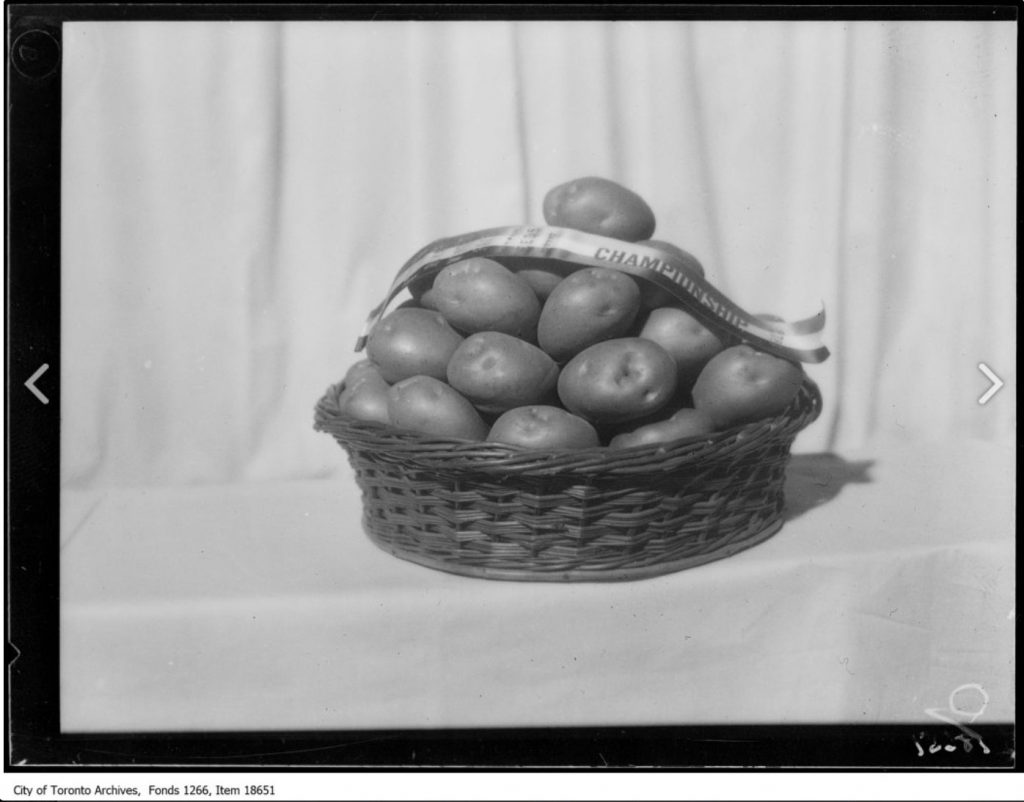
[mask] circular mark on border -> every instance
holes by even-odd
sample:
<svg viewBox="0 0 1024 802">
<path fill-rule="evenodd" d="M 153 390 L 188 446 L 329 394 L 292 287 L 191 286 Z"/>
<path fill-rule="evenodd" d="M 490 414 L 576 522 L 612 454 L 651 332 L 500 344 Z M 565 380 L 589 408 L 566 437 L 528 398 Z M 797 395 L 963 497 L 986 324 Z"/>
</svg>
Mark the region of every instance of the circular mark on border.
<svg viewBox="0 0 1024 802">
<path fill-rule="evenodd" d="M 11 64 L 19 73 L 28 78 L 37 79 L 45 78 L 55 72 L 60 62 L 60 43 L 51 33 L 41 29 L 32 29 L 20 34 L 15 40 L 11 48 Z"/>
<path fill-rule="evenodd" d="M 989 696 L 982 686 L 975 683 L 971 683 L 960 686 L 952 691 L 949 697 L 949 710 L 955 715 L 969 718 L 972 722 L 980 716 L 985 710 L 989 702 Z M 976 691 L 981 698 L 977 698 L 971 701 L 981 702 L 977 710 L 969 710 L 963 709 L 956 703 L 956 695 L 966 691 Z"/>
</svg>

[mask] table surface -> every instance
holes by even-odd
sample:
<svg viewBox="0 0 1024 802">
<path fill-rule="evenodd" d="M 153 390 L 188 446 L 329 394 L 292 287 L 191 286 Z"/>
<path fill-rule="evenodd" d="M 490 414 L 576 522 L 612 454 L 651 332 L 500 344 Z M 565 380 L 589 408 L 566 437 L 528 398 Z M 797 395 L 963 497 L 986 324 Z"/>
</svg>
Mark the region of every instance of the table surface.
<svg viewBox="0 0 1024 802">
<path fill-rule="evenodd" d="M 929 709 L 980 722 L 1011 721 L 1014 714 L 1014 448 L 968 440 L 955 445 L 886 445 L 847 455 L 795 455 L 787 477 L 787 521 L 778 535 L 734 557 L 665 576 L 615 583 L 506 582 L 455 576 L 396 559 L 375 547 L 360 529 L 360 498 L 349 468 L 331 480 L 238 485 L 65 491 L 61 498 L 61 717 L 65 732 L 230 731 L 768 723 L 893 723 L 931 721 Z"/>
</svg>

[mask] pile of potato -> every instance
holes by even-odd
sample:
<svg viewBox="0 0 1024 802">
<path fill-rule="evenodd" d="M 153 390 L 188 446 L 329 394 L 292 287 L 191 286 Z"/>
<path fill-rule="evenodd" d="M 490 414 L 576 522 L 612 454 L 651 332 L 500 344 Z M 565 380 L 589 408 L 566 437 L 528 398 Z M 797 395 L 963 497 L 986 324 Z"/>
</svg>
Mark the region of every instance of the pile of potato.
<svg viewBox="0 0 1024 802">
<path fill-rule="evenodd" d="M 348 369 L 337 401 L 342 415 L 442 438 L 497 442 L 530 449 L 624 448 L 696 437 L 780 413 L 794 398 L 804 378 L 800 365 L 743 345 L 727 345 L 660 288 L 612 268 L 579 266 L 557 260 L 472 258 L 446 266 L 429 283 L 410 286 L 411 298 L 389 314 L 369 333 L 365 358 Z M 552 189 L 543 200 L 546 223 L 670 250 L 695 275 L 705 274 L 697 258 L 671 244 L 650 239 L 655 227 L 654 212 L 637 194 L 604 178 L 581 178 Z"/>
</svg>

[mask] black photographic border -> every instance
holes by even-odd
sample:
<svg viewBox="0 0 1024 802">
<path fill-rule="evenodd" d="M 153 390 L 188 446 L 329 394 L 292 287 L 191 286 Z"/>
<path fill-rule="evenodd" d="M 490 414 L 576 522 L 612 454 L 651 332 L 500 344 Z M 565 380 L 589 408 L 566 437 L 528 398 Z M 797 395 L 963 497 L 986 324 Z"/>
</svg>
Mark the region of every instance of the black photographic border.
<svg viewBox="0 0 1024 802">
<path fill-rule="evenodd" d="M 260 733 L 117 733 L 90 735 L 59 732 L 59 625 L 60 285 L 61 34 L 63 21 L 168 20 L 314 20 L 567 19 L 763 19 L 1019 20 L 1015 1 L 978 5 L 610 5 L 574 4 L 499 6 L 491 4 L 254 4 L 164 5 L 27 3 L 7 6 L 7 122 L 7 415 L 6 620 L 8 683 L 5 710 L 8 744 L 4 771 L 137 771 L 147 767 L 169 772 L 224 771 L 481 771 L 527 769 L 539 772 L 596 769 L 639 772 L 748 770 L 791 771 L 838 771 L 1005 770 L 1015 768 L 1014 722 L 972 726 L 989 750 L 944 747 L 966 743 L 957 727 L 924 721 L 899 725 L 601 727 Z M 49 402 L 43 403 L 24 383 L 46 365 L 36 384 Z"/>
</svg>

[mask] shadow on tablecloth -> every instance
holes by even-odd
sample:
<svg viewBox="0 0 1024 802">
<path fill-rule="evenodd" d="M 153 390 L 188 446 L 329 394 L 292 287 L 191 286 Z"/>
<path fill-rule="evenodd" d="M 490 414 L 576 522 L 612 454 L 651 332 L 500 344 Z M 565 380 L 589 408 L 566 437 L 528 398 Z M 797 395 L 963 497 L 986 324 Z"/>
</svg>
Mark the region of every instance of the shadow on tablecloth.
<svg viewBox="0 0 1024 802">
<path fill-rule="evenodd" d="M 785 521 L 789 521 L 835 498 L 847 484 L 872 482 L 869 471 L 874 464 L 873 460 L 848 461 L 835 453 L 795 454 L 791 459 L 787 471 L 785 491 L 786 495 Z"/>
</svg>

